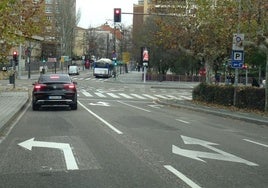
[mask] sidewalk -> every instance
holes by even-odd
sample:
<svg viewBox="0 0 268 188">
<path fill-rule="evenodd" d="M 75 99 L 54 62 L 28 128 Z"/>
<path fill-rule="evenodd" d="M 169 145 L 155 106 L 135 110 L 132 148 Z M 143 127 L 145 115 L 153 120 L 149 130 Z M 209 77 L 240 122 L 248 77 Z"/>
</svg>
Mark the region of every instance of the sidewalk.
<svg viewBox="0 0 268 188">
<path fill-rule="evenodd" d="M 4 90 L 0 89 L 0 132 L 11 122 L 15 119 L 15 118 L 20 112 L 27 103 L 29 99 L 29 92 L 27 91 L 3 91 Z"/>
</svg>

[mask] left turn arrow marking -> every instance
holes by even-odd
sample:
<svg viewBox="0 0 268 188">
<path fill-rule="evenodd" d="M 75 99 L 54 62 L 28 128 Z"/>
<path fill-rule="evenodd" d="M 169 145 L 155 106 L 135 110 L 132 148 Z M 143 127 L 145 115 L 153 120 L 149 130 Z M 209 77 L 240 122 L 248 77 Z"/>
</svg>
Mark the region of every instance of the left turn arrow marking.
<svg viewBox="0 0 268 188">
<path fill-rule="evenodd" d="M 30 139 L 25 141 L 18 144 L 20 146 L 26 149 L 31 150 L 32 150 L 32 147 L 37 147 L 50 148 L 57 149 L 62 150 L 65 158 L 66 166 L 68 170 L 76 170 L 80 169 L 78 167 L 72 151 L 70 144 L 66 143 L 47 142 L 41 141 L 35 141 L 34 138 L 32 138 Z"/>
</svg>

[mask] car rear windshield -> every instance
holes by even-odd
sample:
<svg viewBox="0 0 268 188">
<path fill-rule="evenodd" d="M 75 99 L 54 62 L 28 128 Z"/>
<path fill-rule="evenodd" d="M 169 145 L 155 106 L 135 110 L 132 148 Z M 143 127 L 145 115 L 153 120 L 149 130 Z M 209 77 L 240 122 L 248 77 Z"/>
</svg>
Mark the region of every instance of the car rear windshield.
<svg viewBox="0 0 268 188">
<path fill-rule="evenodd" d="M 68 76 L 70 75 L 62 75 L 58 74 L 54 74 L 52 75 L 44 75 L 40 76 L 39 81 L 39 83 L 56 83 L 54 82 L 61 83 L 70 83 L 71 81 L 70 77 Z"/>
</svg>

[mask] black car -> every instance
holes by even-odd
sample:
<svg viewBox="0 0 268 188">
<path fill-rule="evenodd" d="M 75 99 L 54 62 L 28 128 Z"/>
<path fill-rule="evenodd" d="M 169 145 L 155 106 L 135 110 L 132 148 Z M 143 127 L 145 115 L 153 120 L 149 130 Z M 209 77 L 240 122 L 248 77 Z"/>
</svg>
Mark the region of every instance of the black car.
<svg viewBox="0 0 268 188">
<path fill-rule="evenodd" d="M 73 110 L 77 110 L 77 89 L 76 87 L 77 83 L 72 81 L 72 80 L 68 74 L 41 74 L 38 80 L 38 81 L 33 84 L 32 99 L 32 109 L 35 110 L 39 110 L 40 107 L 69 107 Z"/>
</svg>

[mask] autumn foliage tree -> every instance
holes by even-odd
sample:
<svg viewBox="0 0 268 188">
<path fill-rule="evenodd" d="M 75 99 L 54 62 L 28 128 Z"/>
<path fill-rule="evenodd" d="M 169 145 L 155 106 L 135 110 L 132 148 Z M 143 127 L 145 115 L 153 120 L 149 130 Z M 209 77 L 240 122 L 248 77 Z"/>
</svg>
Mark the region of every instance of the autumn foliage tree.
<svg viewBox="0 0 268 188">
<path fill-rule="evenodd" d="M 207 0 L 190 0 L 186 1 L 164 0 L 152 0 L 151 13 L 155 19 L 151 19 L 157 27 L 157 29 L 148 34 L 146 38 L 150 38 L 154 41 L 154 45 L 162 48 L 162 53 L 171 49 L 179 54 L 183 53 L 190 57 L 195 57 L 199 59 L 206 68 L 207 72 L 207 80 L 209 83 L 212 73 L 217 74 L 217 67 L 221 66 L 226 63 L 226 59 L 230 59 L 231 55 L 233 35 L 235 33 L 245 33 L 245 40 L 252 41 L 256 46 L 258 41 L 265 41 L 265 33 L 267 33 L 267 2 L 256 0 L 223 0 L 219 1 Z M 263 33 L 262 39 L 258 33 Z M 246 46 L 245 51 L 247 52 Z"/>
<path fill-rule="evenodd" d="M 1 47 L 0 54 L 0 63 L 7 62 L 7 58 L 9 54 L 11 47 L 15 46 L 21 42 L 22 42 L 27 38 L 31 38 L 32 36 L 40 34 L 44 23 L 45 23 L 44 10 L 44 0 L 35 1 L 29 0 L 1 0 L 0 3 L 0 49 Z"/>
</svg>

